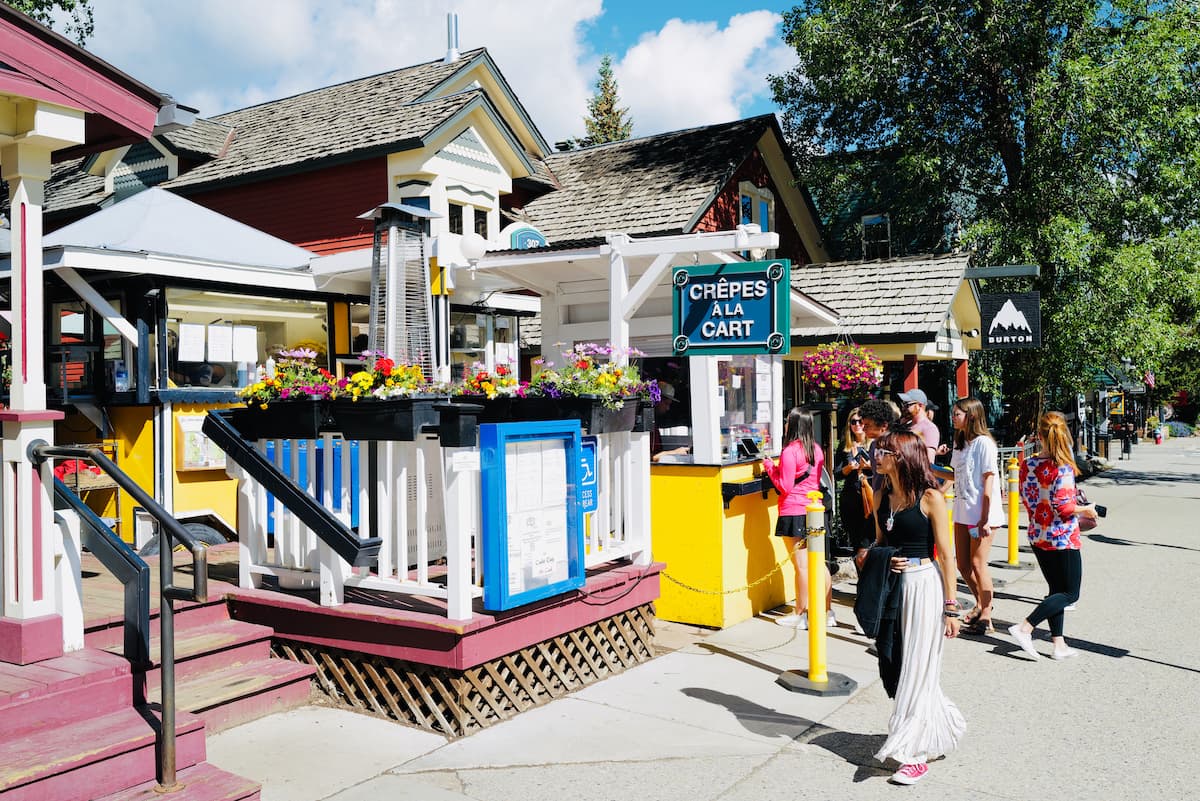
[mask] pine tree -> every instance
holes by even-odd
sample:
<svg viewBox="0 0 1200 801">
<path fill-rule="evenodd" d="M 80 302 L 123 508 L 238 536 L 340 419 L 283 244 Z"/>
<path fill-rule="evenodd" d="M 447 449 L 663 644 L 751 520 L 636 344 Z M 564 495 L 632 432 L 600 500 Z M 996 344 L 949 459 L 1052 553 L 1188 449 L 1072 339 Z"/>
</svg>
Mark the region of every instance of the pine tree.
<svg viewBox="0 0 1200 801">
<path fill-rule="evenodd" d="M 596 85 L 596 91 L 588 103 L 589 116 L 584 118 L 586 137 L 577 141 L 582 145 L 592 145 L 624 140 L 630 138 L 632 127 L 632 119 L 628 117 L 628 108 L 619 108 L 618 87 L 612 71 L 612 58 L 605 54 L 600 63 Z"/>
</svg>

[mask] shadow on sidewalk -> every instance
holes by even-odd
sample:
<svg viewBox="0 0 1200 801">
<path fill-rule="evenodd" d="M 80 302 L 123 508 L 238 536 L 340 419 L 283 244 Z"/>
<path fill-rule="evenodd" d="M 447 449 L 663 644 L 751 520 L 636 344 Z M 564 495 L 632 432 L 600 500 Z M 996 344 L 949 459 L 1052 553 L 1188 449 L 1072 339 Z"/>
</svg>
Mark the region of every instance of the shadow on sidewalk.
<svg viewBox="0 0 1200 801">
<path fill-rule="evenodd" d="M 741 697 L 711 689 L 690 687 L 680 690 L 686 696 L 726 708 L 748 732 L 759 736 L 788 738 L 798 743 L 816 745 L 855 765 L 857 769 L 853 781 L 858 782 L 871 778 L 890 775 L 891 771 L 875 764 L 873 755 L 886 741 L 885 734 L 860 734 L 833 729 L 803 717 L 788 714 L 753 702 Z"/>
<path fill-rule="evenodd" d="M 1086 537 L 1090 540 L 1097 543 L 1126 546 L 1150 546 L 1192 551 L 1200 551 L 1200 548 L 1191 548 L 1186 546 L 1174 545 L 1163 543 L 1136 541 L 1113 537 L 1101 534 L 1087 534 Z"/>
</svg>

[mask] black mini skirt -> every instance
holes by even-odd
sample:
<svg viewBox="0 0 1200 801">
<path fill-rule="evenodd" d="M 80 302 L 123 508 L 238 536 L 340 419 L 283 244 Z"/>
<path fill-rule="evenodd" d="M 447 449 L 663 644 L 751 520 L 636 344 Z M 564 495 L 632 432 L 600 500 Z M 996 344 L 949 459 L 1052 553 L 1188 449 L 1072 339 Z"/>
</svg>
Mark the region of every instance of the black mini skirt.
<svg viewBox="0 0 1200 801">
<path fill-rule="evenodd" d="M 775 536 L 785 537 L 804 538 L 807 536 L 806 520 L 806 515 L 780 515 L 777 521 L 775 532 Z"/>
</svg>

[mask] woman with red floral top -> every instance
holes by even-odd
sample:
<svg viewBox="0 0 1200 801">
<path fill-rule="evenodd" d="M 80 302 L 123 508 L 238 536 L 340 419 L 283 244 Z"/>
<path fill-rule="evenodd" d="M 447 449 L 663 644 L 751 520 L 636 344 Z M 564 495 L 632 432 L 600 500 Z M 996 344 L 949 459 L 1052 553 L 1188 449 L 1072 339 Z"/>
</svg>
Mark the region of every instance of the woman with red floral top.
<svg viewBox="0 0 1200 801">
<path fill-rule="evenodd" d="M 1059 660 L 1075 656 L 1078 652 L 1068 647 L 1063 636 L 1064 609 L 1078 600 L 1082 575 L 1081 547 L 1078 516 L 1096 517 L 1095 506 L 1076 506 L 1076 467 L 1073 456 L 1073 443 L 1063 415 L 1058 412 L 1047 412 L 1039 420 L 1038 435 L 1042 450 L 1022 464 L 1020 474 L 1020 493 L 1028 514 L 1028 536 L 1041 570 L 1049 586 L 1049 592 L 1042 602 L 1022 621 L 1008 628 L 1009 633 L 1021 648 L 1035 659 L 1039 658 L 1032 641 L 1033 629 L 1043 621 L 1048 621 L 1054 646 L 1052 658 Z"/>
</svg>

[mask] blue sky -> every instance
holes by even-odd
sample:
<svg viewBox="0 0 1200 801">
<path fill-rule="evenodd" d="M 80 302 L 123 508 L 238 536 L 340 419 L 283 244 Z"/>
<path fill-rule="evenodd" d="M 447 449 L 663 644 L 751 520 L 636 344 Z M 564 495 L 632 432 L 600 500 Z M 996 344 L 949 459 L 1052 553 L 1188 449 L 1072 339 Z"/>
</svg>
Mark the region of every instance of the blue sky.
<svg viewBox="0 0 1200 801">
<path fill-rule="evenodd" d="M 773 112 L 765 75 L 785 71 L 796 61 L 778 36 L 785 3 L 655 0 L 241 0 L 93 0 L 97 29 L 88 49 L 139 79 L 210 115 L 441 57 L 445 50 L 445 14 L 452 9 L 460 16 L 460 49 L 486 46 L 549 142 L 579 135 L 601 55 L 612 55 L 623 103 L 630 108 L 637 136 Z"/>
</svg>

